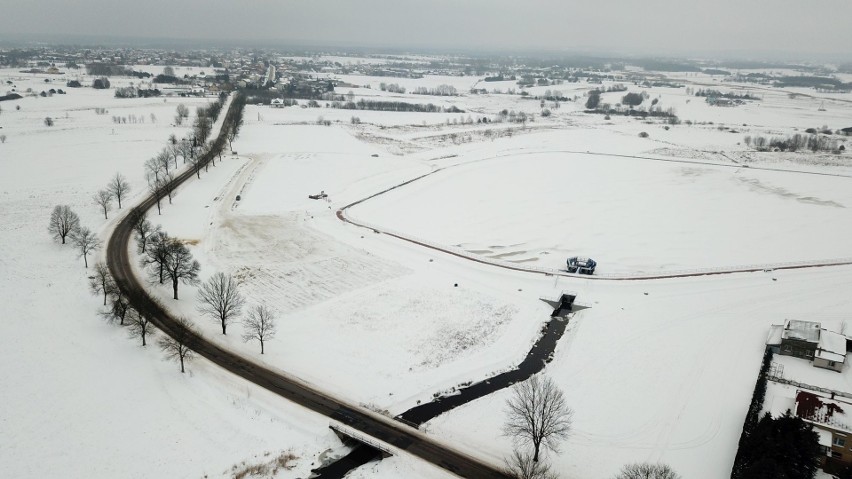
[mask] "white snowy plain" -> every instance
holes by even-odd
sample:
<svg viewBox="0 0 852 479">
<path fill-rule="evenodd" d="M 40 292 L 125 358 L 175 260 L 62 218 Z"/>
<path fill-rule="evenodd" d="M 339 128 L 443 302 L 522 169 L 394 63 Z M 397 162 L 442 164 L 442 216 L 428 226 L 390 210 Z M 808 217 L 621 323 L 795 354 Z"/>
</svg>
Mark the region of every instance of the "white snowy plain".
<svg viewBox="0 0 852 479">
<path fill-rule="evenodd" d="M 565 254 L 583 252 L 602 260 L 602 272 L 678 269 L 849 256 L 843 239 L 851 226 L 843 211 L 852 203 L 842 178 L 744 170 L 715 151 L 746 153 L 740 136 L 709 126 L 664 128 L 622 118 L 609 121 L 579 113 L 580 105 L 564 103 L 553 117 L 528 126 L 559 129 L 482 141 L 460 142 L 419 138 L 424 120 L 438 134 L 467 131 L 444 123 L 450 115 L 361 113 L 367 126 L 348 126 L 350 111 L 250 107 L 233 155 L 179 190 L 174 202 L 152 219 L 191 244 L 205 278 L 219 270 L 237 275 L 250 304 L 264 302 L 277 309 L 280 332 L 261 358 L 254 343 L 242 343 L 238 323 L 223 337 L 216 323 L 196 313 L 195 287 L 181 287 L 181 300 L 172 301 L 169 288 L 151 287 L 176 313 L 188 315 L 208 337 L 343 397 L 395 414 L 456 386 L 513 367 L 527 354 L 550 310 L 538 298 L 573 289 L 587 309 L 576 314 L 545 373 L 559 382 L 575 412 L 574 435 L 550 459 L 563 477 L 610 477 L 625 461 L 664 461 L 689 478 L 720 478 L 728 475 L 769 325 L 787 318 L 836 318 L 848 312 L 852 267 L 619 283 L 549 277 L 502 270 L 421 248 L 338 220 L 335 209 L 442 166 L 451 168 L 351 209 L 353 217 L 430 240 L 495 255 L 515 244 L 510 256 L 559 266 Z M 12 476 L 177 477 L 229 475 L 230 466 L 291 449 L 299 459 L 278 477 L 303 477 L 324 450 L 341 451 L 323 419 L 197 360 L 186 375 L 96 316 L 100 299 L 89 295 L 81 262 L 46 236 L 46 220 L 54 203 L 68 203 L 103 234 L 110 229 L 89 198 L 117 170 L 129 177 L 138 196 L 145 189 L 141 166 L 177 129 L 167 125 L 178 100 L 113 100 L 110 93 L 85 89 L 60 97 L 23 99 L 21 112 L 2 111 L 7 143 L 0 146 L 3 233 L 0 237 L 4 324 L 10 333 L 2 336 L 2 430 L 0 466 Z M 464 406 L 425 425 L 425 431 L 498 465 L 513 446 L 500 432 L 507 390 Z M 679 101 L 691 117 L 736 125 L 748 120 L 748 132 L 785 132 L 838 117 L 842 104 L 834 105 L 827 119 L 800 115 L 804 100 L 773 94 L 771 116 L 756 106 L 716 110 L 677 91 L 651 89 L 666 101 Z M 353 477 L 448 477 L 446 473 L 403 455 L 355 470 Z M 453 103 L 492 115 L 505 107 L 536 110 L 537 104 L 508 94 L 453 98 Z M 792 154 L 778 161 L 756 154 L 750 164 L 847 174 L 849 168 L 805 161 Z M 108 116 L 94 115 L 94 106 L 161 119 L 155 124 L 113 126 Z M 670 164 L 564 151 L 661 157 L 693 162 Z M 404 156 L 389 154 L 403 140 L 422 149 Z M 320 114 L 337 122 L 331 127 L 304 125 Z M 52 130 L 40 123 L 49 114 L 59 119 Z M 328 202 L 307 199 L 321 190 L 329 194 Z M 599 188 L 568 182 L 576 174 Z M 24 86 L 26 79 L 14 72 L 1 72 Z M 664 211 L 672 221 L 650 213 Z"/>
</svg>

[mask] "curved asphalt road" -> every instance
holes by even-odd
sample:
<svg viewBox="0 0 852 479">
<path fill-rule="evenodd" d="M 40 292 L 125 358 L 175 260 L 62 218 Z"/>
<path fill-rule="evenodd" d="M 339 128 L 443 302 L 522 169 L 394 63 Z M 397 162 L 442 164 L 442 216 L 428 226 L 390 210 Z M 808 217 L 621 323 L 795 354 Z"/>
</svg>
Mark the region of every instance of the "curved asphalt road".
<svg viewBox="0 0 852 479">
<path fill-rule="evenodd" d="M 473 478 L 507 478 L 505 474 L 493 466 L 448 447 L 423 434 L 411 427 L 332 397 L 294 378 L 268 368 L 210 342 L 194 332 L 189 332 L 191 339 L 188 343 L 193 351 L 221 367 L 274 393 L 314 411 L 341 422 L 392 447 L 405 451 L 462 477 Z M 152 322 L 167 335 L 174 336 L 182 327 L 164 306 L 149 296 L 134 274 L 131 266 L 130 241 L 133 233 L 132 214 L 128 214 L 117 225 L 107 244 L 107 263 L 116 283 L 135 309 L 151 318 Z M 225 135 L 231 122 L 231 113 L 236 106 L 232 102 L 219 135 L 214 143 L 214 151 L 224 147 Z M 130 212 L 147 211 L 156 205 L 156 198 L 151 194 Z M 191 167 L 173 180 L 175 187 L 196 175 Z M 208 154 L 202 159 L 201 166 L 212 159 L 213 154 Z"/>
</svg>

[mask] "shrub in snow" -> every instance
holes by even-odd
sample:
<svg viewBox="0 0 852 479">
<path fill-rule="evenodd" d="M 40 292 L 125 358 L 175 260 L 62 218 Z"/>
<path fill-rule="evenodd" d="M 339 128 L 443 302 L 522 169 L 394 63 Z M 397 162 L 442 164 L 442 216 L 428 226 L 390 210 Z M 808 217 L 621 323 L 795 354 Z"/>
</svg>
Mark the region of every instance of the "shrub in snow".
<svg viewBox="0 0 852 479">
<path fill-rule="evenodd" d="M 639 135 L 640 138 L 648 138 L 649 136 L 650 135 L 646 132 L 640 132 Z"/>
</svg>

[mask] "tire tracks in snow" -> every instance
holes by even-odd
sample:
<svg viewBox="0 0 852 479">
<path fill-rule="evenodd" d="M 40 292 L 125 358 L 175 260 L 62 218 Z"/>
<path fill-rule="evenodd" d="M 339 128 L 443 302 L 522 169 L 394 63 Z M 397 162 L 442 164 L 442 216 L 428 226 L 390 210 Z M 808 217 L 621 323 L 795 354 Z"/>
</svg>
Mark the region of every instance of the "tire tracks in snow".
<svg viewBox="0 0 852 479">
<path fill-rule="evenodd" d="M 742 164 L 735 164 L 699 161 L 597 152 L 572 150 L 538 150 L 534 151 L 516 151 L 456 164 L 436 168 L 429 172 L 407 180 L 341 207 L 335 212 L 339 221 L 380 233 L 426 248 L 452 255 L 467 260 L 505 269 L 548 276 L 558 276 L 579 278 L 598 281 L 639 281 L 721 275 L 777 270 L 805 269 L 852 265 L 852 258 L 828 259 L 780 263 L 770 263 L 740 266 L 712 268 L 702 268 L 664 273 L 613 275 L 580 275 L 557 269 L 528 266 L 486 257 L 457 248 L 418 238 L 403 232 L 398 232 L 365 221 L 352 218 L 348 213 L 349 209 L 372 199 L 449 169 L 481 162 L 514 156 L 540 154 L 563 153 L 623 158 L 671 163 L 712 166 L 736 169 L 743 168 Z M 748 167 L 752 170 L 844 178 L 852 178 L 849 174 L 832 173 L 765 167 Z"/>
</svg>

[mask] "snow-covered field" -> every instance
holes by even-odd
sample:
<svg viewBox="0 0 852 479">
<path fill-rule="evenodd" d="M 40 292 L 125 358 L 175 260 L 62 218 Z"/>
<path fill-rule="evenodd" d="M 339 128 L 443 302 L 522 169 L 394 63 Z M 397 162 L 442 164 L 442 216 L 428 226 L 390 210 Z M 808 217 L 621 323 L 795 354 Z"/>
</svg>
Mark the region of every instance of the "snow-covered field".
<svg viewBox="0 0 852 479">
<path fill-rule="evenodd" d="M 799 154 L 753 154 L 740 145 L 745 134 L 787 134 L 852 117 L 851 105 L 838 101 L 817 115 L 815 99 L 764 90 L 764 101 L 736 108 L 714 108 L 678 89 L 652 88 L 649 94 L 698 124 L 673 126 L 582 114 L 583 97 L 527 124 L 451 124 L 470 115 L 494 117 L 502 108 L 538 113 L 540 103 L 505 94 L 466 95 L 479 77 L 429 77 L 417 80 L 349 76 L 358 96 L 379 95 L 378 82 L 404 83 L 408 89 L 450 83 L 466 94 L 448 99 L 406 94 L 403 101 L 448 102 L 466 110 L 466 114 L 399 113 L 250 106 L 233 154 L 181 188 L 161 216 L 151 215 L 170 233 L 189 242 L 206 278 L 218 271 L 235 274 L 250 305 L 262 302 L 276 309 L 280 331 L 261 357 L 256 344 L 241 341 L 242 324 L 234 324 L 225 337 L 215 322 L 196 313 L 196 288 L 182 286 L 178 302 L 167 288 L 151 287 L 175 312 L 186 315 L 210 338 L 353 402 L 395 414 L 460 385 L 513 367 L 524 358 L 551 310 L 538 298 L 573 289 L 586 309 L 576 314 L 545 372 L 561 386 L 575 412 L 574 432 L 559 454 L 547 455 L 564 478 L 609 477 L 627 461 L 664 461 L 690 479 L 727 477 L 770 326 L 788 318 L 837 320 L 849 311 L 852 268 L 844 267 L 655 281 L 605 282 L 508 271 L 430 250 L 338 220 L 337 209 L 413 178 L 433 174 L 349 209 L 352 219 L 502 261 L 556 268 L 571 254 L 589 254 L 599 261 L 601 273 L 653 272 L 849 257 L 851 182 L 849 175 L 848 153 L 834 157 Z M 226 475 L 233 464 L 263 462 L 285 450 L 295 453 L 295 468 L 277 477 L 304 477 L 325 450 L 342 451 L 324 419 L 223 373 L 199 359 L 186 375 L 96 316 L 100 300 L 89 295 L 81 260 L 46 236 L 46 222 L 53 204 L 66 203 L 80 213 L 83 223 L 105 234 L 109 228 L 90 198 L 117 170 L 129 177 L 137 198 L 145 191 L 141 164 L 182 128 L 170 125 L 178 99 L 118 100 L 110 92 L 68 89 L 68 95 L 19 100 L 20 112 L 3 105 L 0 189 L 3 312 L 2 362 L 0 467 L 11 476 L 190 477 Z M 429 422 L 425 431 L 498 465 L 512 444 L 500 433 L 507 391 L 501 391 Z M 362 467 L 352 477 L 447 477 L 446 473 L 403 456 Z M 42 87 L 43 77 L 0 71 L 20 89 Z M 551 86 L 569 96 L 582 95 L 590 84 Z M 145 123 L 113 125 L 112 115 L 145 117 Z M 43 117 L 56 117 L 56 126 L 45 127 Z M 313 125 L 320 114 L 333 126 Z M 307 199 L 323 190 L 328 200 Z M 192 107 L 204 101 L 180 99 Z M 738 133 L 717 129 L 721 122 Z M 349 124 L 354 113 L 363 124 Z"/>
<path fill-rule="evenodd" d="M 558 136 L 560 131 L 521 138 L 513 143 L 528 150 L 445 170 L 353 208 L 350 216 L 421 238 L 462 248 L 488 257 L 556 269 L 563 268 L 566 256 L 592 256 L 599 262 L 599 273 L 642 273 L 850 257 L 852 250 L 836 237 L 852 234 L 847 208 L 852 206 L 852 178 L 824 176 L 741 168 L 736 165 L 715 166 L 543 150 L 536 151 L 542 136 Z"/>
<path fill-rule="evenodd" d="M 100 299 L 88 293 L 87 271 L 70 244 L 59 245 L 47 235 L 47 220 L 55 204 L 69 204 L 81 217 L 82 224 L 104 235 L 117 212 L 106 222 L 90 197 L 118 171 L 131 182 L 133 199 L 146 192 L 142 164 L 163 146 L 169 134 L 184 135 L 188 129 L 170 126 L 178 100 L 113 99 L 113 90 L 99 91 L 70 88 L 67 95 L 4 102 L 0 125 L 8 140 L 0 146 L 0 249 L 3 253 L 0 262 L 0 320 L 6 333 L 0 339 L 1 404 L 0 468 L 4 477 L 228 477 L 232 464 L 265 462 L 287 450 L 300 457 L 290 474 L 305 476 L 321 451 L 340 444 L 323 419 L 201 361 L 191 363 L 187 375 L 181 375 L 176 364 L 164 362 L 154 343 L 144 348 L 124 330 L 107 324 L 99 317 Z M 145 123 L 113 125 L 111 115 L 147 117 Z M 1 70 L 0 79 L 13 78 L 22 91 L 29 85 L 15 72 Z M 44 116 L 56 117 L 54 127 L 44 126 Z M 43 84 L 41 76 L 27 80 L 34 88 Z M 189 106 L 201 104 L 207 100 L 180 99 Z M 108 108 L 109 115 L 96 115 L 93 108 Z"/>
</svg>

